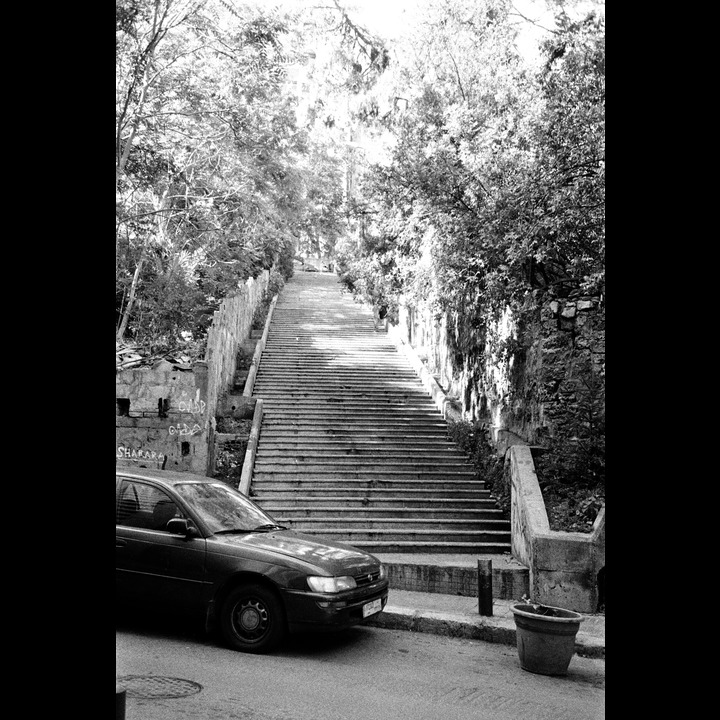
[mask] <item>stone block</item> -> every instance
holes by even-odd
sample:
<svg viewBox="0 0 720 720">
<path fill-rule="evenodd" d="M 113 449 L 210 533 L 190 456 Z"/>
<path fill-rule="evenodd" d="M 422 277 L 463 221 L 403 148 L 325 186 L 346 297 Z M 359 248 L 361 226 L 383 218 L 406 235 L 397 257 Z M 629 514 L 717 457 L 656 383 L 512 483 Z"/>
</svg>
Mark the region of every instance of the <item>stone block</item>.
<svg viewBox="0 0 720 720">
<path fill-rule="evenodd" d="M 597 606 L 597 592 L 595 588 L 595 579 L 591 577 L 589 573 L 575 573 L 542 571 L 534 575 L 532 599 L 536 602 L 572 610 L 582 613 L 595 613 Z"/>
<path fill-rule="evenodd" d="M 256 402 L 256 398 L 241 396 L 243 395 L 231 394 L 224 397 L 218 405 L 217 414 L 222 416 L 231 417 L 235 419 L 252 419 L 255 410 Z"/>
<path fill-rule="evenodd" d="M 533 564 L 537 570 L 560 570 L 572 573 L 582 573 L 592 566 L 593 556 L 593 544 L 589 534 L 579 533 L 554 532 L 550 534 L 536 534 L 533 543 Z"/>
</svg>

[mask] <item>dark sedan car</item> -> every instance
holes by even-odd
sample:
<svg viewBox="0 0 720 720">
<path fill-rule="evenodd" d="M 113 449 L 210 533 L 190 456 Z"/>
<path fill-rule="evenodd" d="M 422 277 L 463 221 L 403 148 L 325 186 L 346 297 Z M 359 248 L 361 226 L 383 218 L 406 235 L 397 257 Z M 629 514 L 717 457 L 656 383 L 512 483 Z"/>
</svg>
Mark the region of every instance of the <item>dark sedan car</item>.
<svg viewBox="0 0 720 720">
<path fill-rule="evenodd" d="M 375 557 L 350 545 L 324 541 L 283 527 L 248 498 L 221 481 L 188 473 L 117 467 L 116 472 L 116 585 L 119 602 L 156 601 L 168 608 L 205 612 L 207 630 L 217 628 L 228 645 L 241 651 L 260 653 L 274 649 L 288 632 L 316 629 L 342 629 L 362 622 L 383 609 L 388 598 L 388 581 L 382 563 Z"/>
</svg>

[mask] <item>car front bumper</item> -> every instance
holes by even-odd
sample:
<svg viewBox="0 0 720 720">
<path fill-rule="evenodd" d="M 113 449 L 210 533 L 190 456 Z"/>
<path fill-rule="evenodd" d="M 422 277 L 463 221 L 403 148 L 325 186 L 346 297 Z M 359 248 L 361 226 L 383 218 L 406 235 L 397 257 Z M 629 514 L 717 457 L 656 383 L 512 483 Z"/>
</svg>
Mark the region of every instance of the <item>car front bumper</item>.
<svg viewBox="0 0 720 720">
<path fill-rule="evenodd" d="M 365 588 L 361 594 L 356 591 L 337 595 L 287 590 L 284 596 L 287 611 L 288 627 L 291 632 L 307 630 L 336 630 L 359 624 L 375 616 L 385 608 L 388 597 L 388 584 L 386 582 L 373 588 Z M 365 617 L 362 608 L 379 600 L 379 610 Z"/>
</svg>

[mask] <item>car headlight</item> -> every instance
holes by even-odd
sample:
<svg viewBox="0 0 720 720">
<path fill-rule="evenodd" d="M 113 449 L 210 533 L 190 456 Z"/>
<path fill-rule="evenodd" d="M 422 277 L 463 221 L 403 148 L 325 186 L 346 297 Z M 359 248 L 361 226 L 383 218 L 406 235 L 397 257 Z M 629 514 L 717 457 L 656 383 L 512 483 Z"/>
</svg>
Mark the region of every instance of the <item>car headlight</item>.
<svg viewBox="0 0 720 720">
<path fill-rule="evenodd" d="M 329 577 L 315 576 L 308 576 L 307 581 L 309 586 L 314 592 L 331 593 L 335 593 L 355 588 L 357 587 L 355 579 L 350 576 Z"/>
</svg>

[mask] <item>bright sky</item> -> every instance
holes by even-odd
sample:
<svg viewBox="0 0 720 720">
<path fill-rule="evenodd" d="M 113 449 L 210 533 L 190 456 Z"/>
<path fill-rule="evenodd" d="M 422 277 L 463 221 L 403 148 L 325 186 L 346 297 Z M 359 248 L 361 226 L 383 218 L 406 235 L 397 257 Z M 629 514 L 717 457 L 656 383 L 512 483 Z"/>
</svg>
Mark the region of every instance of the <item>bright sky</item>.
<svg viewBox="0 0 720 720">
<path fill-rule="evenodd" d="M 418 6 L 418 0 L 339 0 L 341 6 L 351 9 L 355 7 L 359 13 L 358 20 L 372 32 L 388 40 L 392 39 L 404 30 L 410 22 Z M 535 59 L 538 42 L 547 30 L 554 27 L 554 12 L 557 5 L 553 0 L 511 0 L 518 14 L 517 20 L 521 28 L 521 34 L 518 40 L 519 49 L 530 59 Z M 567 12 L 572 16 L 577 16 L 593 8 L 604 15 L 605 5 L 604 0 L 568 0 L 565 5 Z M 249 0 L 260 5 L 264 4 L 274 6 L 285 3 L 291 5 L 298 0 Z M 333 0 L 317 0 L 317 6 L 334 7 Z M 355 16 L 354 11 L 348 10 L 351 17 Z"/>
<path fill-rule="evenodd" d="M 417 0 L 340 0 L 342 4 L 358 6 L 368 29 L 388 39 L 401 32 L 408 22 L 408 18 L 412 16 L 417 5 Z M 513 0 L 513 6 L 518 13 L 531 22 L 524 21 L 521 17 L 516 18 L 521 25 L 521 34 L 518 40 L 520 50 L 529 57 L 534 57 L 538 43 L 547 30 L 554 28 L 554 4 L 549 0 Z M 578 15 L 594 7 L 604 14 L 604 0 L 578 0 L 568 4 L 567 12 L 572 15 Z"/>
</svg>

